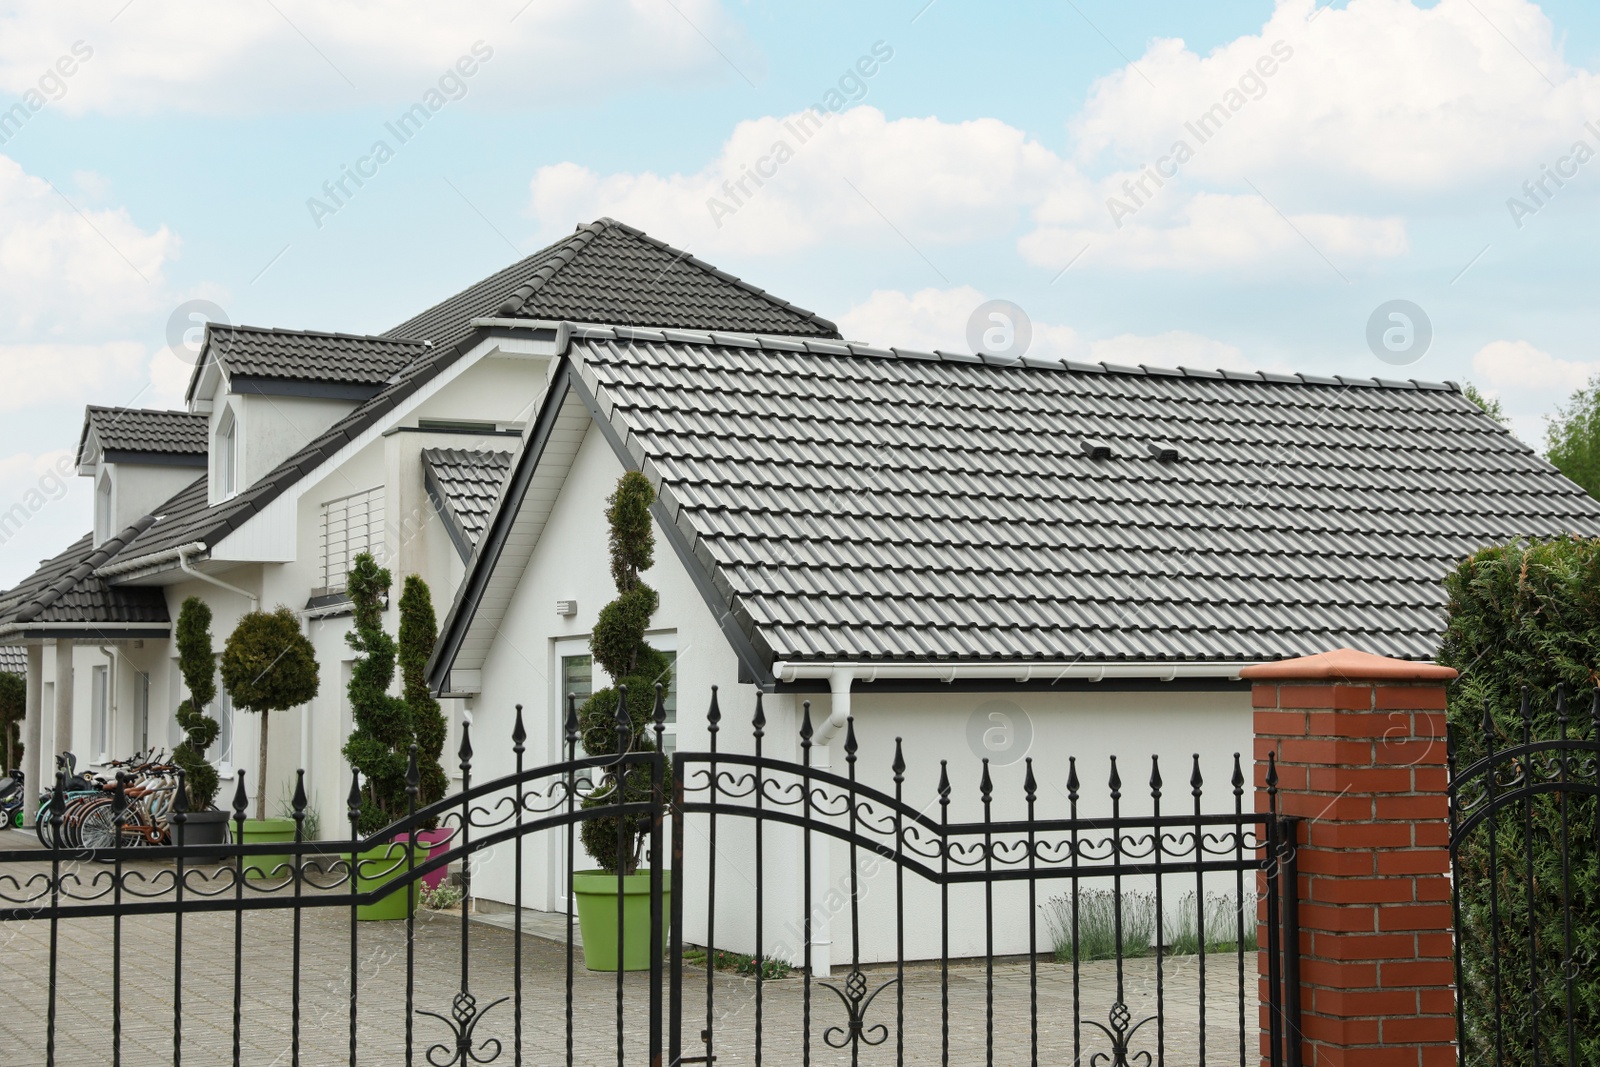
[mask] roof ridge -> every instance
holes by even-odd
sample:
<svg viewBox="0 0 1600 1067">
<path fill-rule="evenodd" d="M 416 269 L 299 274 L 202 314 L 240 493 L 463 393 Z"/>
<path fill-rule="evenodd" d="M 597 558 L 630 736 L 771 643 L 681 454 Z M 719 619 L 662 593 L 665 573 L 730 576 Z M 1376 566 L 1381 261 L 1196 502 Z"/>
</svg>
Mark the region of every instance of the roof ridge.
<svg viewBox="0 0 1600 1067">
<path fill-rule="evenodd" d="M 568 265 L 597 237 L 609 229 L 616 229 L 672 255 L 674 260 L 686 263 L 722 281 L 733 285 L 782 309 L 809 319 L 815 324 L 837 333 L 837 324 L 808 309 L 790 302 L 721 269 L 638 228 L 604 215 L 593 222 L 580 226 L 564 247 L 539 268 L 530 280 L 517 288 L 499 309 L 499 314 L 513 316 L 562 268 Z"/>
<path fill-rule="evenodd" d="M 207 329 L 238 331 L 323 337 L 342 340 L 357 340 L 376 343 L 413 346 L 420 345 L 431 347 L 433 342 L 420 338 L 397 338 L 379 334 L 360 334 L 335 331 L 269 326 L 259 326 L 247 324 L 217 323 L 207 322 Z"/>
<path fill-rule="evenodd" d="M 187 418 L 204 419 L 205 415 L 181 409 L 154 409 L 138 408 L 115 405 L 108 405 L 86 404 L 86 411 L 106 412 L 123 414 L 128 413 L 181 416 Z"/>
<path fill-rule="evenodd" d="M 1166 368 L 1144 364 L 1130 366 L 1101 361 L 1088 363 L 1061 357 L 1020 356 L 1008 357 L 937 350 L 927 352 L 904 348 L 885 348 L 842 340 L 805 338 L 797 335 L 767 334 L 574 322 L 568 319 L 569 341 L 619 339 L 771 349 L 814 354 L 927 362 L 980 363 L 992 367 L 1142 377 L 1166 377 L 1268 384 L 1378 388 L 1408 391 L 1446 391 L 1461 394 L 1461 387 L 1454 381 L 1437 382 L 1415 379 L 1404 380 L 1265 371 L 1209 370 L 1186 367 Z"/>
<path fill-rule="evenodd" d="M 106 540 L 60 578 L 17 612 L 13 619 L 22 624 L 31 621 L 119 552 L 130 542 L 155 522 L 155 516 L 146 514 L 115 536 Z"/>
</svg>

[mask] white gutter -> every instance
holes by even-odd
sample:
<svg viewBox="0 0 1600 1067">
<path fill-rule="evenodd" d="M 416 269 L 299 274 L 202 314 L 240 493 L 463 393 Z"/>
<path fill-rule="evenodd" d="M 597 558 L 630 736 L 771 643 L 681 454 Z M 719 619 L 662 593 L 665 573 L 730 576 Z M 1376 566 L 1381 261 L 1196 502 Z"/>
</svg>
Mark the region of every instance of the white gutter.
<svg viewBox="0 0 1600 1067">
<path fill-rule="evenodd" d="M 1169 682 L 1180 678 L 1238 680 L 1240 670 L 1253 662 L 1217 662 L 1087 663 L 1083 662 L 1007 664 L 995 663 L 891 663 L 877 664 L 776 661 L 772 674 L 781 682 L 809 679 L 828 679 L 831 697 L 829 715 L 817 729 L 814 741 L 821 759 L 826 760 L 827 746 L 845 727 L 851 712 L 851 687 L 856 680 L 866 683 L 881 680 L 931 680 L 949 683 L 958 680 L 990 680 L 1014 682 L 1078 680 L 1096 681 L 1137 678 Z"/>
<path fill-rule="evenodd" d="M 203 542 L 194 542 L 174 548 L 164 550 L 134 559 L 107 565 L 100 568 L 94 573 L 101 577 L 108 577 L 151 568 L 174 562 L 181 562 L 185 554 L 203 551 L 208 547 Z"/>
<path fill-rule="evenodd" d="M 260 605 L 256 595 L 244 589 L 222 581 L 212 576 L 194 569 L 190 564 L 186 553 L 205 546 L 189 545 L 177 549 L 177 560 L 182 571 L 189 576 L 209 583 L 247 598 L 250 603 L 250 611 L 256 611 Z"/>
<path fill-rule="evenodd" d="M 846 673 L 854 681 L 870 682 L 882 680 L 934 680 L 948 683 L 958 680 L 992 680 L 1024 683 L 1036 681 L 1142 679 L 1161 681 L 1184 679 L 1238 680 L 1240 671 L 1256 661 L 1107 663 L 1074 661 L 1066 662 L 998 663 L 944 662 L 910 663 L 795 662 L 779 661 L 773 665 L 773 674 L 779 681 L 788 682 L 804 679 L 830 679 L 830 689 L 837 685 L 836 677 Z"/>
</svg>

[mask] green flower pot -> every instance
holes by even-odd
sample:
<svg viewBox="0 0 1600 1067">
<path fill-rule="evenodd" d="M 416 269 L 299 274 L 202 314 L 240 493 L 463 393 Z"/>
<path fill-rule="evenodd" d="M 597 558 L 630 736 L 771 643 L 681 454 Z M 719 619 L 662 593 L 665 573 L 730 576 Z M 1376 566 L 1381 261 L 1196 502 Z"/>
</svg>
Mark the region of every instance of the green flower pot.
<svg viewBox="0 0 1600 1067">
<path fill-rule="evenodd" d="M 243 844 L 277 843 L 293 843 L 295 838 L 295 824 L 292 818 L 269 818 L 260 820 L 248 819 L 243 822 Z M 246 877 L 252 879 L 288 877 L 291 873 L 287 866 L 291 858 L 289 854 L 263 854 L 245 856 Z"/>
<path fill-rule="evenodd" d="M 646 871 L 623 877 L 596 870 L 573 872 L 572 889 L 580 925 L 585 963 L 588 970 L 615 972 L 618 968 L 618 882 L 623 896 L 623 971 L 649 970 L 651 959 L 650 873 Z M 662 932 L 661 943 L 665 952 L 671 903 L 671 872 L 663 872 Z"/>
<path fill-rule="evenodd" d="M 406 878 L 408 868 L 405 845 L 398 840 L 358 853 L 355 863 L 355 888 L 359 893 L 379 889 L 393 881 L 400 887 L 370 905 L 357 905 L 357 920 L 374 921 L 404 919 L 408 916 Z M 413 865 L 419 866 L 429 858 L 429 845 L 419 842 L 412 846 Z M 424 888 L 419 879 L 416 883 L 412 901 L 419 900 Z"/>
</svg>

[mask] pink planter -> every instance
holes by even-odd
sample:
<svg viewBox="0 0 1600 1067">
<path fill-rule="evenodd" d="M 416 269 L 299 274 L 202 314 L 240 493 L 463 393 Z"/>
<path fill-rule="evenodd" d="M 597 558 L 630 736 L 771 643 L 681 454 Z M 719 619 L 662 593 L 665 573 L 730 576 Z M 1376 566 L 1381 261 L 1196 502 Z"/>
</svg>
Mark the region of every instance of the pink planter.
<svg viewBox="0 0 1600 1067">
<path fill-rule="evenodd" d="M 456 832 L 453 828 L 442 828 L 420 831 L 415 834 L 416 843 L 427 847 L 429 859 L 434 858 L 447 851 Z M 444 866 L 423 876 L 422 885 L 425 889 L 432 890 L 443 884 L 448 874 L 448 866 Z"/>
</svg>

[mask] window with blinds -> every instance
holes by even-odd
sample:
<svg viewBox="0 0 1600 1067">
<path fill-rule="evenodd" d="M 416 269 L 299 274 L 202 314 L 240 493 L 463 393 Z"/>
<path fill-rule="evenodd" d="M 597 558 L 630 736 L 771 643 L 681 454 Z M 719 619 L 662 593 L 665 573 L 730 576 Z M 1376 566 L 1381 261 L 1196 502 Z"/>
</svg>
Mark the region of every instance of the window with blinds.
<svg viewBox="0 0 1600 1067">
<path fill-rule="evenodd" d="M 384 510 L 383 487 L 380 486 L 326 502 L 323 506 L 321 524 L 322 593 L 327 594 L 345 591 L 349 571 L 356 556 L 363 552 L 369 552 L 382 562 L 384 548 Z"/>
</svg>

